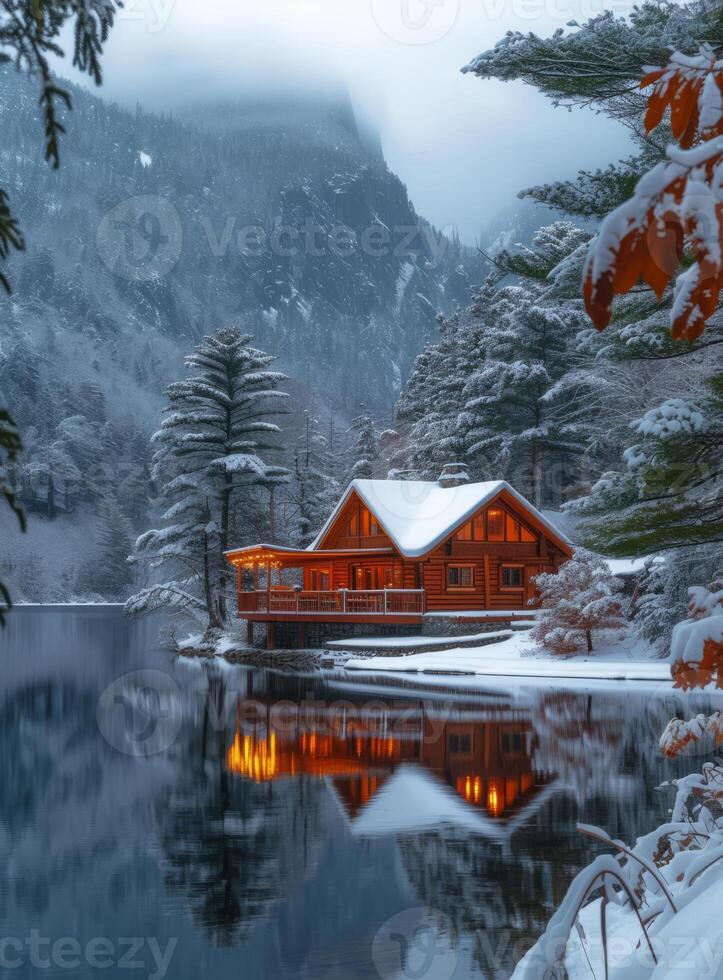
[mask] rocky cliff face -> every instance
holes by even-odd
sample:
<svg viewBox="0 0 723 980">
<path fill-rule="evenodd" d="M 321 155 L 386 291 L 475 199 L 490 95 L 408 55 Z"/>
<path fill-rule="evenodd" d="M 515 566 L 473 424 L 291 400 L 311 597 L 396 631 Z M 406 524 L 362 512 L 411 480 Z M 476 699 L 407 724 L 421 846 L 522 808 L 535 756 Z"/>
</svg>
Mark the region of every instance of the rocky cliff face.
<svg viewBox="0 0 723 980">
<path fill-rule="evenodd" d="M 50 172 L 40 159 L 35 94 L 13 75 L 3 86 L 5 101 L 0 111 L 6 137 L 0 165 L 0 185 L 8 188 L 29 240 L 29 253 L 10 268 L 16 287 L 14 317 L 16 337 L 38 312 L 63 346 L 73 334 L 90 341 L 102 376 L 114 367 L 158 391 L 178 369 L 181 355 L 200 336 L 230 322 L 244 324 L 260 346 L 280 355 L 281 366 L 342 412 L 354 410 L 363 399 L 376 412 L 388 413 L 411 360 L 433 332 L 436 312 L 466 301 L 477 259 L 418 217 L 400 180 L 388 170 L 370 132 L 360 131 L 346 95 L 198 107 L 177 119 L 127 111 L 75 89 L 60 172 Z"/>
</svg>

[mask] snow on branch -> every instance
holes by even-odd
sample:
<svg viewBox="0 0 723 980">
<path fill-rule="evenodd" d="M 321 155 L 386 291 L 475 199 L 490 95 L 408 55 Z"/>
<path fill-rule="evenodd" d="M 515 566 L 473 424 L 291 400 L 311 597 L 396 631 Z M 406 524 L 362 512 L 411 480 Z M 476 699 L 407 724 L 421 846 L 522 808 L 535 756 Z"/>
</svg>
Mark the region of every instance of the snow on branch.
<svg viewBox="0 0 723 980">
<path fill-rule="evenodd" d="M 671 670 L 676 686 L 685 690 L 696 687 L 704 687 L 715 682 L 718 688 L 723 688 L 723 588 L 716 588 L 723 583 L 717 582 L 709 589 L 698 586 L 689 589 L 688 618 L 674 628 L 671 643 L 670 660 L 672 665 Z"/>
<path fill-rule="evenodd" d="M 660 297 L 675 276 L 688 245 L 694 262 L 675 281 L 671 318 L 672 336 L 678 340 L 695 341 L 717 308 L 723 277 L 723 91 L 723 62 L 716 61 L 710 48 L 703 44 L 697 56 L 689 57 L 675 52 L 665 68 L 649 70 L 641 82 L 641 89 L 653 86 L 644 123 L 648 132 L 660 123 L 665 112 L 669 110 L 672 129 L 680 145 L 668 148 L 667 161 L 661 162 L 639 180 L 632 198 L 608 215 L 592 243 L 585 263 L 583 295 L 587 311 L 599 331 L 605 328 L 611 319 L 613 296 L 630 291 L 642 279 Z"/>
<path fill-rule="evenodd" d="M 182 589 L 175 583 L 165 583 L 151 586 L 130 597 L 125 604 L 124 611 L 129 614 L 146 614 L 168 606 L 181 607 L 186 610 L 201 614 L 205 613 L 206 609 L 205 604 L 196 596 Z"/>
</svg>

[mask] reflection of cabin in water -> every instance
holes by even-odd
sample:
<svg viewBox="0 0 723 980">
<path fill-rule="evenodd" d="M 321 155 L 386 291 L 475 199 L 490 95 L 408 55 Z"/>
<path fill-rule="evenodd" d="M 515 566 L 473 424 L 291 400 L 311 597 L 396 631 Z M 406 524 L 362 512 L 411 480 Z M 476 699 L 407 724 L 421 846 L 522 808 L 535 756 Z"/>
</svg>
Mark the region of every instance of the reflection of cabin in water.
<svg viewBox="0 0 723 980">
<path fill-rule="evenodd" d="M 354 833 L 371 835 L 433 828 L 447 822 L 478 832 L 498 835 L 505 826 L 515 827 L 532 805 L 542 803 L 551 784 L 550 777 L 535 770 L 532 757 L 534 735 L 528 715 L 504 705 L 457 712 L 453 718 L 438 715 L 426 708 L 395 702 L 382 708 L 378 700 L 372 710 L 346 703 L 342 706 L 239 701 L 239 724 L 226 756 L 227 769 L 258 782 L 305 776 L 327 781 Z"/>
<path fill-rule="evenodd" d="M 523 609 L 535 594 L 533 578 L 541 572 L 554 570 L 571 555 L 571 544 L 543 515 L 505 481 L 470 484 L 460 466 L 447 467 L 438 482 L 363 480 L 353 481 L 313 543 L 306 550 L 263 544 L 230 550 L 226 556 L 238 573 L 238 616 L 248 621 L 251 640 L 255 621 L 266 624 L 268 646 L 275 645 L 278 624 L 294 624 L 293 644 L 304 646 L 306 624 L 382 624 L 386 629 L 420 624 L 426 612 L 500 612 Z"/>
</svg>

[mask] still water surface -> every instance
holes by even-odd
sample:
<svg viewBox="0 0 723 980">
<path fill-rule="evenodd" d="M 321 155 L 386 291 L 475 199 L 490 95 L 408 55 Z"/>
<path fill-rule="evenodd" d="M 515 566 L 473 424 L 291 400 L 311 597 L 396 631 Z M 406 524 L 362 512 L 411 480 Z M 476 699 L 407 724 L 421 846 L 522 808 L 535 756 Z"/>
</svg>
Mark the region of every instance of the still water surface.
<svg viewBox="0 0 723 980">
<path fill-rule="evenodd" d="M 521 953 L 536 939 L 573 876 L 598 851 L 574 830 L 577 821 L 597 823 L 628 841 L 660 822 L 670 801 L 658 783 L 692 767 L 663 761 L 656 748 L 659 732 L 672 712 L 700 707 L 700 702 L 676 703 L 668 686 L 595 687 L 567 690 L 495 684 L 471 691 L 455 678 L 426 693 L 408 681 L 375 683 L 337 671 L 305 675 L 175 662 L 158 644 L 158 622 L 130 623 L 118 610 L 20 609 L 0 637 L 2 676 L 0 683 L 0 941 L 0 976 L 156 977 L 261 980 L 507 978 Z"/>
</svg>

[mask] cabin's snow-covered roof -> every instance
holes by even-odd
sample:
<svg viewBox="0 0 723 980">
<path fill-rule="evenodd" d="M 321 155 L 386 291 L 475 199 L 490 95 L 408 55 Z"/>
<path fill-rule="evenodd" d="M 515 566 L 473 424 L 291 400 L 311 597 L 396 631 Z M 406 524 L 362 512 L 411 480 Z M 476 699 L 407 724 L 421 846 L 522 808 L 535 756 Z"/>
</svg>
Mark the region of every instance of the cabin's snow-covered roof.
<svg viewBox="0 0 723 980">
<path fill-rule="evenodd" d="M 468 483 L 451 487 L 442 487 L 439 483 L 423 481 L 355 480 L 349 486 L 343 497 L 309 549 L 316 550 L 352 493 L 356 492 L 375 517 L 401 554 L 410 558 L 423 556 L 443 541 L 454 529 L 463 524 L 482 506 L 493 499 L 504 490 L 518 500 L 553 536 L 569 545 L 570 541 L 559 529 L 510 485 L 505 481 L 491 481 L 479 483 Z"/>
</svg>

